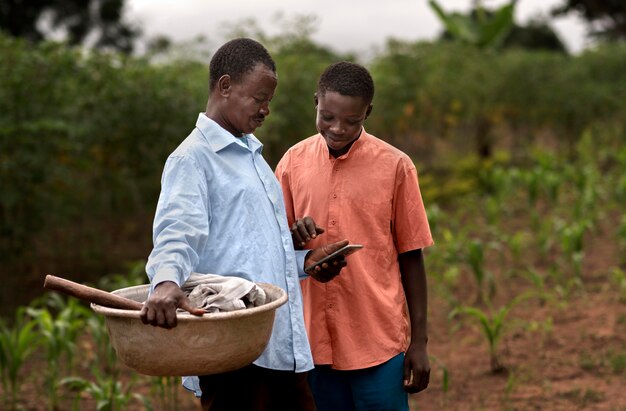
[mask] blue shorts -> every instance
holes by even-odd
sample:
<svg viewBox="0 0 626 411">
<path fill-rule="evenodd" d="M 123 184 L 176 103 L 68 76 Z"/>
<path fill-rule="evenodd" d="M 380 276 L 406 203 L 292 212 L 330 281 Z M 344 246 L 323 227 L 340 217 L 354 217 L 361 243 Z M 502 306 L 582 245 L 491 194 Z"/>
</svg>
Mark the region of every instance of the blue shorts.
<svg viewBox="0 0 626 411">
<path fill-rule="evenodd" d="M 365 369 L 344 371 L 332 369 L 328 366 L 316 366 L 314 370 L 309 372 L 309 381 L 318 411 L 361 411 L 365 410 L 386 411 L 408 411 L 408 396 L 403 387 L 403 373 L 404 353 L 401 353 L 382 364 Z"/>
</svg>

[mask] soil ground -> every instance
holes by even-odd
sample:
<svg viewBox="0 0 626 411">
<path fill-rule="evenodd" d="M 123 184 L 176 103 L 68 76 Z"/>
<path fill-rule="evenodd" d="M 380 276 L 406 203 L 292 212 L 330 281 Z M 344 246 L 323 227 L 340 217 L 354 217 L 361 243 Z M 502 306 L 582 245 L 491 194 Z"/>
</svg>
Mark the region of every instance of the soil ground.
<svg viewBox="0 0 626 411">
<path fill-rule="evenodd" d="M 617 410 L 626 410 L 626 292 L 611 279 L 611 269 L 619 265 L 617 248 L 609 241 L 586 241 L 589 246 L 583 269 L 582 286 L 576 286 L 566 293 L 558 293 L 555 285 L 547 285 L 551 300 L 530 299 L 514 307 L 509 315 L 504 336 L 500 342 L 498 354 L 505 371 L 492 374 L 487 342 L 474 318 L 449 319 L 450 305 L 437 290 L 435 283 L 431 285 L 429 307 L 429 353 L 433 356 L 430 387 L 425 391 L 410 397 L 411 410 Z M 20 390 L 20 408 L 28 410 L 46 410 L 45 402 L 42 398 L 41 382 L 36 373 L 46 366 L 44 358 L 32 359 L 23 373 L 29 376 Z M 155 410 L 198 410 L 198 403 L 194 396 L 176 384 L 177 408 L 170 404 L 163 405 L 152 390 L 148 379 L 140 378 L 132 390 L 152 398 Z M 497 308 L 530 287 L 528 280 L 518 276 L 497 278 L 498 288 L 494 304 Z M 470 301 L 474 292 L 472 279 L 464 273 L 453 293 L 461 301 Z M 64 400 L 60 409 L 96 410 L 96 404 L 84 394 L 77 408 L 73 408 L 71 399 Z M 123 383 L 138 375 L 127 368 L 123 373 Z M 136 402 L 125 409 L 138 410 L 145 408 Z M 444 381 L 444 370 L 449 377 Z"/>
</svg>

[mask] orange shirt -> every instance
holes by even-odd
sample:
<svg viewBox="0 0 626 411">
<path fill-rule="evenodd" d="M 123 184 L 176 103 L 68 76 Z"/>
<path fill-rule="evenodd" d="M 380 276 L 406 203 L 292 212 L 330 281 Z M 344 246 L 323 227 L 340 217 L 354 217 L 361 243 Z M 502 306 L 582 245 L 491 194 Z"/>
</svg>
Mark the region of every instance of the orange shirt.
<svg viewBox="0 0 626 411">
<path fill-rule="evenodd" d="M 363 249 L 347 257 L 348 264 L 337 277 L 325 284 L 310 278 L 301 281 L 304 300 L 305 320 L 315 364 L 331 364 L 335 369 L 346 370 L 367 368 L 384 362 L 406 349 L 408 341 L 408 322 L 405 311 L 405 300 L 397 254 L 426 247 L 433 243 L 418 184 L 415 167 L 407 155 L 364 131 L 347 153 L 335 159 L 330 155 L 324 139 L 318 134 L 296 144 L 282 158 L 276 170 L 277 177 L 282 185 L 289 224 L 308 215 L 327 231 L 307 245 L 309 249 L 346 238 L 352 243 L 365 245 Z"/>
</svg>

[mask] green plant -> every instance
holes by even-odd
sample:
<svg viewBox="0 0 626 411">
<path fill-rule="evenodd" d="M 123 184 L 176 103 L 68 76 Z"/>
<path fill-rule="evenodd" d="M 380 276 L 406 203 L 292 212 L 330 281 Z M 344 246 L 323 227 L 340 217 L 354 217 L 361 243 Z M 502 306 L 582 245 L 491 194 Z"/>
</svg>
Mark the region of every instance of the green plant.
<svg viewBox="0 0 626 411">
<path fill-rule="evenodd" d="M 446 13 L 438 3 L 434 0 L 429 0 L 430 6 L 451 35 L 458 40 L 478 47 L 487 48 L 491 48 L 499 46 L 512 27 L 514 22 L 513 18 L 516 0 L 511 1 L 493 12 L 488 12 L 482 8 L 480 1 L 476 2 L 477 6 L 475 11 L 475 15 L 464 15 L 457 13 Z"/>
<path fill-rule="evenodd" d="M 180 385 L 180 377 L 151 377 L 151 393 L 159 399 L 158 402 L 161 409 L 176 411 L 178 408 L 178 392 Z"/>
<path fill-rule="evenodd" d="M 620 263 L 626 268 L 626 213 L 621 218 L 617 230 L 618 243 L 621 250 L 621 259 Z"/>
<path fill-rule="evenodd" d="M 150 411 L 153 409 L 149 400 L 140 394 L 132 392 L 134 382 L 132 381 L 125 385 L 114 376 L 109 376 L 100 372 L 97 368 L 93 368 L 92 372 L 95 382 L 78 377 L 68 377 L 63 379 L 59 384 L 67 386 L 71 391 L 77 392 L 77 396 L 84 392 L 96 401 L 96 409 L 99 411 L 113 411 L 123 409 L 129 405 L 133 400 L 138 402 L 144 406 L 144 408 Z"/>
<path fill-rule="evenodd" d="M 489 286 L 489 291 L 488 296 L 492 297 L 495 292 L 495 282 L 491 273 L 485 269 L 485 265 L 484 246 L 481 240 L 475 239 L 469 242 L 467 249 L 466 260 L 476 281 L 477 291 L 476 301 L 478 304 L 482 304 L 486 301 L 484 290 L 486 281 Z"/>
<path fill-rule="evenodd" d="M 480 328 L 488 343 L 490 359 L 490 364 L 492 373 L 500 373 L 507 370 L 500 360 L 498 351 L 500 342 L 504 334 L 508 316 L 513 308 L 521 302 L 534 294 L 527 292 L 516 297 L 503 306 L 496 310 L 484 311 L 480 308 L 467 306 L 459 307 L 451 312 L 449 316 L 452 318 L 460 314 L 468 315 L 478 321 Z"/>
<path fill-rule="evenodd" d="M 624 374 L 626 371 L 626 355 L 625 351 L 620 353 L 616 354 L 610 356 L 609 360 L 612 372 L 615 374 Z"/>
<path fill-rule="evenodd" d="M 0 321 L 0 355 L 1 379 L 4 393 L 9 393 L 4 397 L 8 407 L 12 410 L 16 409 L 20 385 L 23 380 L 20 377 L 20 371 L 28 358 L 36 349 L 40 343 L 40 338 L 35 329 L 36 323 L 29 318 L 24 307 L 21 307 L 16 311 L 14 324 L 10 327 Z"/>
<path fill-rule="evenodd" d="M 109 340 L 108 332 L 105 323 L 103 316 L 95 316 L 95 315 L 88 318 L 86 323 L 88 331 L 94 344 L 91 360 L 91 367 L 102 368 L 106 374 L 117 375 L 118 371 L 117 364 L 117 355 Z"/>
<path fill-rule="evenodd" d="M 47 366 L 44 372 L 44 378 L 49 410 L 56 410 L 58 406 L 57 384 L 61 373 L 63 363 L 67 367 L 66 372 L 72 372 L 73 362 L 77 339 L 84 328 L 85 318 L 91 314 L 82 306 L 78 300 L 71 298 L 65 302 L 57 293 L 51 293 L 48 298 L 48 305 L 57 312 L 56 316 L 48 307 L 40 308 L 30 307 L 26 310 L 36 324 L 36 329 L 42 337 L 41 341 L 46 353 Z M 62 361 L 64 355 L 66 362 Z"/>
<path fill-rule="evenodd" d="M 616 266 L 611 272 L 611 279 L 615 286 L 615 288 L 618 294 L 618 298 L 621 303 L 626 303 L 626 272 Z"/>
<path fill-rule="evenodd" d="M 436 365 L 441 371 L 441 382 L 443 394 L 444 408 L 447 402 L 450 385 L 450 378 L 448 369 L 444 363 L 440 359 L 433 355 L 429 356 L 430 361 Z"/>
<path fill-rule="evenodd" d="M 582 267 L 584 256 L 584 237 L 586 233 L 592 226 L 591 220 L 578 220 L 563 226 L 560 231 L 562 249 L 565 255 L 569 260 L 573 267 L 575 276 L 580 279 L 582 275 Z"/>
</svg>

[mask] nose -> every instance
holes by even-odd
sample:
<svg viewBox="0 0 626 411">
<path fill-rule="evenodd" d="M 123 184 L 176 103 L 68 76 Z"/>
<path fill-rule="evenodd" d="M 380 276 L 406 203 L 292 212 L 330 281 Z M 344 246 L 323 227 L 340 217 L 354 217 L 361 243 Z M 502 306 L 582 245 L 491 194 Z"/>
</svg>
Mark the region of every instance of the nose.
<svg viewBox="0 0 626 411">
<path fill-rule="evenodd" d="M 269 103 L 266 103 L 262 105 L 259 111 L 260 111 L 261 114 L 265 116 L 268 116 L 270 113 Z"/>
<path fill-rule="evenodd" d="M 345 127 L 338 121 L 331 123 L 330 130 L 331 132 L 336 135 L 342 135 L 345 131 Z"/>
</svg>

